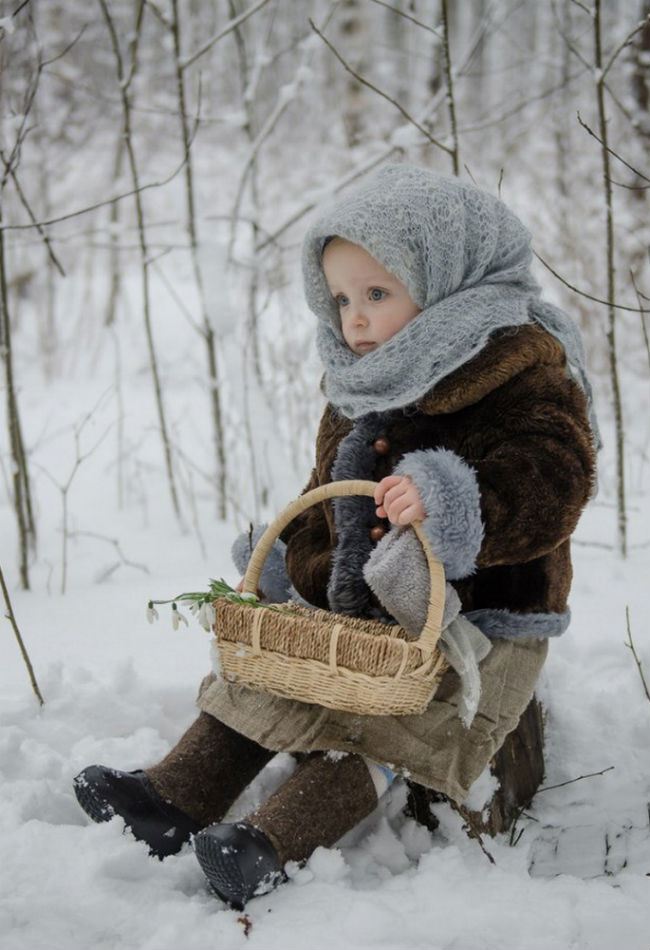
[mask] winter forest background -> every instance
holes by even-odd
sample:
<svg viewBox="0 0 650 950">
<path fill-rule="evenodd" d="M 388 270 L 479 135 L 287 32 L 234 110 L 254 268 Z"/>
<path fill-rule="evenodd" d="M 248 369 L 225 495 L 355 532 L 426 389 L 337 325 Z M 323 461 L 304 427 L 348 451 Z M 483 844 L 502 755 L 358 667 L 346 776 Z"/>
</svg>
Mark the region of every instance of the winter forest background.
<svg viewBox="0 0 650 950">
<path fill-rule="evenodd" d="M 647 947 L 650 858 L 650 696 L 648 451 L 650 262 L 650 2 L 646 0 L 310 0 L 16 0 L 0 3 L 0 391 L 0 564 L 4 586 L 0 624 L 0 854 L 0 936 L 5 947 L 198 947 L 217 937 L 220 946 L 312 946 L 463 947 Z M 159 760 L 193 717 L 193 696 L 209 662 L 207 640 L 196 624 L 173 632 L 167 612 L 153 628 L 144 620 L 147 600 L 202 588 L 211 576 L 237 581 L 228 551 L 237 532 L 277 514 L 307 483 L 323 401 L 312 317 L 301 296 L 300 243 L 314 207 L 385 161 L 410 161 L 471 180 L 505 199 L 532 231 L 536 274 L 548 298 L 571 312 L 582 329 L 605 448 L 600 457 L 600 490 L 575 533 L 572 629 L 552 649 L 540 695 L 547 714 L 547 792 L 539 793 L 517 839 L 489 841 L 494 867 L 463 832 L 456 815 L 441 806 L 436 836 L 404 816 L 398 786 L 367 825 L 337 848 L 317 854 L 301 878 L 251 906 L 252 930 L 208 894 L 191 851 L 157 866 L 113 825 L 88 827 L 71 793 L 71 776 L 93 760 L 131 769 Z M 291 772 L 293 759 L 278 755 L 236 805 L 241 815 Z M 29 651 L 44 706 L 33 695 L 12 623 Z"/>
</svg>

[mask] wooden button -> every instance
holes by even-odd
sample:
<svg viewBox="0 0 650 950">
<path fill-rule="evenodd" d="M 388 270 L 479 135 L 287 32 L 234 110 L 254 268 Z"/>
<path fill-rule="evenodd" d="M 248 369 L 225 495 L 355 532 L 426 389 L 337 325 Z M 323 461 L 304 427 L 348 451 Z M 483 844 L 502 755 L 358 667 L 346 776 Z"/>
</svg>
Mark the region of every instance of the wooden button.
<svg viewBox="0 0 650 950">
<path fill-rule="evenodd" d="M 390 448 L 390 444 L 387 438 L 381 436 L 376 439 L 373 444 L 373 447 L 378 455 L 385 455 L 389 452 Z"/>
<path fill-rule="evenodd" d="M 378 541 L 384 536 L 386 532 L 385 528 L 380 525 L 376 525 L 370 529 L 370 538 L 374 541 Z"/>
</svg>

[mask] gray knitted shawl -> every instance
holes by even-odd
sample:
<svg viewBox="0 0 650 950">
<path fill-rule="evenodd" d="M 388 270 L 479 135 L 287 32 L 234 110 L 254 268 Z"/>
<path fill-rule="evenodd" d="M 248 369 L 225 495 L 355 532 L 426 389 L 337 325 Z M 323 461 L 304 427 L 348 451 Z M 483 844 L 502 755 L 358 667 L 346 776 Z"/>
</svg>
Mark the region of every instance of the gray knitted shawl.
<svg viewBox="0 0 650 950">
<path fill-rule="evenodd" d="M 304 237 L 302 263 L 307 304 L 319 319 L 316 344 L 325 369 L 324 393 L 342 414 L 353 420 L 370 412 L 403 407 L 415 402 L 439 381 L 482 351 L 493 330 L 537 321 L 561 342 L 567 355 L 567 372 L 582 386 L 587 398 L 595 448 L 602 447 L 580 332 L 573 320 L 560 309 L 540 299 L 541 289 L 529 272 L 532 256 L 529 231 L 499 199 L 469 183 L 409 164 L 386 164 L 325 209 L 313 223 Z M 402 281 L 422 312 L 385 343 L 360 357 L 343 340 L 338 309 L 327 285 L 321 264 L 324 241 L 335 234 L 359 245 Z"/>
</svg>

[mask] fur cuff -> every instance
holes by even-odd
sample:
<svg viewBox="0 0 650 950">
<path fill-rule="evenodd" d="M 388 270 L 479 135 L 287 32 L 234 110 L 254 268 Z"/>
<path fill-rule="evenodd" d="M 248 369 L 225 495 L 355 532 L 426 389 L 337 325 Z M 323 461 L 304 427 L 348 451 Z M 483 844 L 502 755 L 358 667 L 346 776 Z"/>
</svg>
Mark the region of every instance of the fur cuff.
<svg viewBox="0 0 650 950">
<path fill-rule="evenodd" d="M 459 456 L 450 450 L 440 448 L 419 450 L 405 454 L 392 474 L 409 476 L 418 490 L 426 513 L 422 526 L 434 553 L 443 563 L 446 576 L 450 580 L 463 578 L 476 572 L 476 561 L 484 536 L 484 527 L 481 516 L 479 487 L 475 471 Z"/>
<path fill-rule="evenodd" d="M 275 542 L 265 562 L 258 586 L 264 594 L 267 601 L 271 603 L 281 603 L 289 600 L 291 581 L 288 575 L 285 562 L 286 544 L 278 538 Z M 252 539 L 249 532 L 244 532 L 237 537 L 231 548 L 231 557 L 238 571 L 243 575 L 247 568 L 252 552 L 268 525 L 263 524 L 255 527 L 252 532 Z"/>
</svg>

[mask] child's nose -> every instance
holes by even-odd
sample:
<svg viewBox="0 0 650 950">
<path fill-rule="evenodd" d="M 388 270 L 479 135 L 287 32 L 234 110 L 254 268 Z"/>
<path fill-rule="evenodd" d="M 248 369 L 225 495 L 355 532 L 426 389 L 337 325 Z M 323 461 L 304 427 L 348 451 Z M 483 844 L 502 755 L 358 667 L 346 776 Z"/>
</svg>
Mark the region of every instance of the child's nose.
<svg viewBox="0 0 650 950">
<path fill-rule="evenodd" d="M 367 324 L 368 320 L 363 304 L 352 304 L 352 320 L 355 325 L 363 325 Z"/>
</svg>

